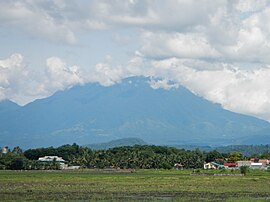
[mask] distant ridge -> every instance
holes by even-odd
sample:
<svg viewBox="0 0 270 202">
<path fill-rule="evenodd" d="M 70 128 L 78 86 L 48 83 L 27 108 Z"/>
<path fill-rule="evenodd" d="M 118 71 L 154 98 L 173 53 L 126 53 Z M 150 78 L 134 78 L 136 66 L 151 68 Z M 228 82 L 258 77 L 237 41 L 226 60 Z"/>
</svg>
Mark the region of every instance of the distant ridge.
<svg viewBox="0 0 270 202">
<path fill-rule="evenodd" d="M 215 149 L 219 152 L 223 153 L 240 152 L 246 156 L 250 156 L 255 154 L 260 155 L 261 155 L 265 153 L 269 153 L 270 151 L 270 145 L 228 145 L 223 147 L 213 148 Z"/>
<path fill-rule="evenodd" d="M 98 150 L 102 150 L 116 147 L 125 146 L 143 145 L 147 145 L 147 143 L 141 139 L 139 138 L 120 138 L 122 139 L 113 140 L 108 142 L 93 144 L 84 145 L 87 147 L 91 149 Z"/>
<path fill-rule="evenodd" d="M 257 154 L 257 155 L 261 155 L 265 153 L 270 153 L 270 145 L 268 144 L 266 145 L 232 145 L 216 147 L 206 146 L 187 145 L 169 145 L 179 149 L 192 150 L 198 149 L 202 151 L 206 151 L 207 152 L 216 150 L 217 151 L 221 153 L 228 153 L 235 152 L 239 152 L 246 156 L 251 156 Z"/>
</svg>

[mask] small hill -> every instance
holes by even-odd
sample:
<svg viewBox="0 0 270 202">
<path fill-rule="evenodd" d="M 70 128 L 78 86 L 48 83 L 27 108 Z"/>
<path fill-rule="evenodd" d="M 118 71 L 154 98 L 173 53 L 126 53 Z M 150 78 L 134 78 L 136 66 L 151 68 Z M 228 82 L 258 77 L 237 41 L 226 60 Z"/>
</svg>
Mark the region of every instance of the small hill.
<svg viewBox="0 0 270 202">
<path fill-rule="evenodd" d="M 123 139 L 119 139 L 103 143 L 92 144 L 84 145 L 87 147 L 91 149 L 98 150 L 108 149 L 111 148 L 123 146 L 127 146 L 142 145 L 147 145 L 147 143 L 141 139 L 139 138 L 121 138 Z"/>
</svg>

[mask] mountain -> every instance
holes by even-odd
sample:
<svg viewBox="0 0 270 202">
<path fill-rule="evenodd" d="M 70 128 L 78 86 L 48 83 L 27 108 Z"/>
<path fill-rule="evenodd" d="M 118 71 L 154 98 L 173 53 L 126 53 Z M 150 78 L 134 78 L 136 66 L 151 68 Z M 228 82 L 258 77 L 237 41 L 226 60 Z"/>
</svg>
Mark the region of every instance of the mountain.
<svg viewBox="0 0 270 202">
<path fill-rule="evenodd" d="M 20 107 L 20 106 L 13 102 L 9 100 L 2 100 L 4 101 L 0 101 L 0 114 L 8 113 L 12 111 L 18 110 Z"/>
<path fill-rule="evenodd" d="M 141 139 L 137 138 L 123 138 L 121 139 L 113 140 L 108 142 L 102 143 L 92 144 L 84 145 L 87 147 L 91 149 L 98 150 L 108 149 L 111 148 L 123 146 L 127 146 L 142 145 L 146 145 L 148 144 Z"/>
<path fill-rule="evenodd" d="M 97 84 L 90 84 L 82 86 L 76 86 L 67 90 L 58 92 L 48 98 L 37 100 L 22 107 L 13 106 L 4 102 L 0 102 L 0 109 L 6 109 L 0 112 L 0 146 L 8 145 L 9 147 L 18 145 L 24 148 L 46 146 L 57 146 L 75 142 L 81 145 L 105 142 L 121 138 L 134 137 L 142 139 L 150 144 L 177 145 L 207 145 L 214 146 L 219 145 L 242 144 L 266 144 L 270 142 L 270 125 L 268 122 L 252 117 L 231 112 L 223 109 L 220 105 L 212 103 L 202 98 L 195 95 L 185 88 L 181 87 L 169 90 L 151 88 L 149 84 L 149 78 L 141 77 L 134 77 L 123 80 L 122 82 L 109 87 L 104 87 Z"/>
</svg>

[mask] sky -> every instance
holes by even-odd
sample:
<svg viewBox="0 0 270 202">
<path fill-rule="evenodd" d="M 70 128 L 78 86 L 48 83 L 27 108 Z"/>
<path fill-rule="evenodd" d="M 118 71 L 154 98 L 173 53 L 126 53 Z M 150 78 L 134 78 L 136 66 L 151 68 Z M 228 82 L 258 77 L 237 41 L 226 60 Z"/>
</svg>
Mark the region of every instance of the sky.
<svg viewBox="0 0 270 202">
<path fill-rule="evenodd" d="M 270 2 L 266 0 L 125 0 L 78 0 L 74 1 L 62 0 L 0 0 L 0 100 L 9 99 L 19 104 L 24 105 L 37 99 L 47 97 L 58 91 L 70 88 L 75 85 L 81 85 L 97 82 L 104 86 L 111 86 L 130 76 L 147 76 L 158 79 L 149 84 L 154 88 L 163 88 L 167 90 L 183 85 L 197 95 L 215 103 L 221 104 L 223 108 L 240 113 L 250 115 L 270 121 Z"/>
</svg>

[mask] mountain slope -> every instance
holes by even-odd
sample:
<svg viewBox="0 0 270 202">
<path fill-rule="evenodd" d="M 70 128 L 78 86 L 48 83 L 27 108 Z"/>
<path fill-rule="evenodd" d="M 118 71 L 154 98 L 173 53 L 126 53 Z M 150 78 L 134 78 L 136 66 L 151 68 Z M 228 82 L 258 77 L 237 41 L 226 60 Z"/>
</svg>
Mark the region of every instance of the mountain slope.
<svg viewBox="0 0 270 202">
<path fill-rule="evenodd" d="M 98 150 L 113 148 L 115 147 L 126 146 L 142 145 L 146 145 L 148 144 L 141 139 L 137 138 L 123 138 L 121 139 L 114 140 L 107 142 L 94 144 L 90 144 L 86 145 L 85 146 L 91 149 Z"/>
<path fill-rule="evenodd" d="M 20 107 L 20 106 L 13 102 L 9 100 L 2 100 L 4 101 L 0 101 L 0 114 L 7 113 L 11 112 L 12 111 L 18 110 Z"/>
<path fill-rule="evenodd" d="M 181 87 L 177 89 L 166 90 L 162 89 L 153 89 L 149 86 L 147 78 L 133 77 L 124 80 L 119 84 L 109 87 L 103 87 L 97 84 L 91 84 L 83 86 L 77 86 L 65 91 L 59 92 L 48 98 L 36 101 L 18 109 L 3 113 L 0 113 L 0 129 L 1 145 L 19 145 L 25 147 L 50 146 L 51 145 L 55 146 L 75 142 L 79 144 L 104 142 L 116 139 L 130 137 L 140 138 L 152 144 L 193 144 L 216 145 L 230 144 L 253 143 L 254 139 L 260 141 L 255 143 L 265 143 L 266 138 L 269 137 L 270 125 L 268 122 L 255 118 L 231 112 L 223 109 L 218 105 L 210 102 L 193 94 L 185 88 Z"/>
</svg>

